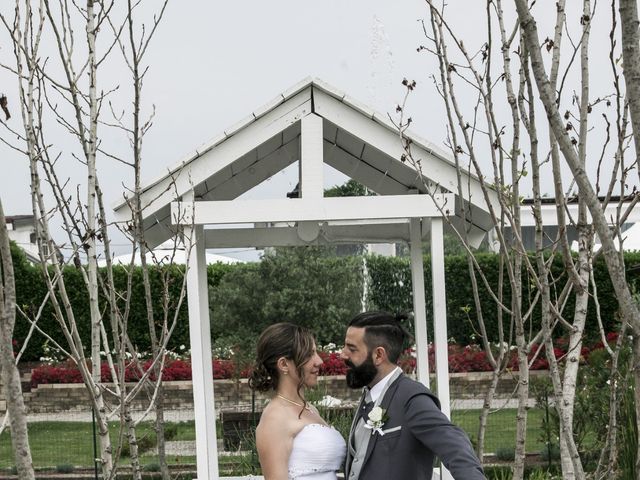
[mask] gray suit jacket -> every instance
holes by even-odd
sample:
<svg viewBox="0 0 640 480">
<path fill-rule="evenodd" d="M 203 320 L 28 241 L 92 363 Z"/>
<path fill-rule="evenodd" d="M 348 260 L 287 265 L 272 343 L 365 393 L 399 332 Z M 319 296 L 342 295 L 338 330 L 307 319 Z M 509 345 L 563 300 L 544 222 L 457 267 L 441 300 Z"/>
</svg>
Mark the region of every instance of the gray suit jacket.
<svg viewBox="0 0 640 480">
<path fill-rule="evenodd" d="M 389 432 L 382 436 L 375 432 L 370 439 L 360 473 L 359 480 L 432 480 L 434 457 L 438 457 L 451 473 L 456 480 L 484 480 L 485 476 L 466 433 L 458 427 L 453 425 L 441 411 L 438 399 L 422 384 L 401 374 L 389 387 L 380 404 L 386 411 L 388 419 L 381 429 Z M 345 479 L 349 480 L 352 457 L 348 450 L 345 466 Z M 353 427 L 348 441 L 352 441 Z"/>
</svg>

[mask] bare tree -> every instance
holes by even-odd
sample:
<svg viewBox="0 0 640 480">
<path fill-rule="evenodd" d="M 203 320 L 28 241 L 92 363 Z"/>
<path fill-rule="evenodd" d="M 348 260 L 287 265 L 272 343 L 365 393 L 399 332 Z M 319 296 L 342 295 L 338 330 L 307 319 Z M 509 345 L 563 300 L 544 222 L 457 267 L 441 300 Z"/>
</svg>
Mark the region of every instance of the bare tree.
<svg viewBox="0 0 640 480">
<path fill-rule="evenodd" d="M 637 336 L 638 310 L 625 277 L 623 257 L 614 245 L 614 236 L 621 240 L 621 226 L 638 200 L 635 188 L 629 186 L 628 176 L 638 162 L 625 163 L 627 121 L 616 57 L 615 35 L 622 34 L 625 57 L 625 78 L 636 73 L 626 84 L 631 111 L 631 93 L 637 80 L 637 62 L 626 64 L 638 55 L 637 7 L 634 2 L 620 2 L 620 16 L 628 16 L 628 27 L 617 30 L 615 11 L 612 15 L 610 54 L 614 89 L 607 97 L 592 99 L 589 49 L 596 3 L 584 0 L 578 9 L 571 4 L 574 23 L 567 20 L 565 1 L 555 2 L 556 19 L 553 36 L 541 43 L 534 18 L 534 5 L 518 0 L 505 11 L 501 0 L 487 0 L 484 36 L 463 39 L 465 32 L 457 31 L 447 4 L 428 0 L 431 23 L 423 29 L 429 43 L 419 48 L 436 56 L 440 73 L 432 78 L 445 107 L 448 146 L 459 171 L 466 170 L 476 177 L 486 191 L 490 188 L 499 195 L 500 211 L 491 211 L 496 226 L 495 235 L 503 266 L 497 291 L 489 285 L 472 254 L 465 231 L 457 233 L 467 248 L 477 326 L 495 375 L 485 398 L 478 436 L 478 454 L 482 455 L 486 417 L 492 407 L 491 398 L 505 365 L 504 350 L 490 345 L 497 340 L 499 346 L 515 343 L 518 355 L 519 382 L 514 477 L 523 479 L 530 361 L 542 353 L 532 348 L 541 342 L 550 366 L 549 372 L 559 419 L 563 478 L 585 478 L 584 467 L 574 439 L 573 416 L 580 355 L 590 299 L 599 307 L 592 269 L 594 255 L 603 255 L 619 301 L 622 320 Z M 485 321 L 478 295 L 479 289 L 486 289 L 498 305 L 498 339 L 487 338 Z M 557 234 L 549 236 L 543 214 L 544 183 L 554 188 Z M 611 97 L 616 102 L 615 141 L 610 141 L 611 122 L 605 110 L 598 124 L 590 116 L 593 110 L 609 104 Z M 529 208 L 535 224 L 535 242 L 532 249 L 523 239 L 522 211 Z M 411 120 L 402 118 L 405 105 L 401 105 L 399 128 L 407 159 L 420 169 L 421 159 L 412 157 L 410 141 L 403 135 Z M 562 334 L 568 338 L 568 352 L 563 358 L 555 359 L 553 337 Z M 604 211 L 616 194 L 620 199 L 615 218 L 605 218 Z M 588 149 L 597 126 L 605 139 L 601 147 Z M 565 272 L 557 278 L 551 267 L 555 257 L 561 257 Z M 570 229 L 577 231 L 577 256 L 572 253 Z M 540 308 L 541 324 L 536 327 L 531 321 L 534 308 Z M 562 159 L 572 171 L 568 182 L 562 175 Z M 597 254 L 593 252 L 594 232 L 603 246 Z M 597 165 L 598 179 L 590 179 L 585 172 Z M 506 282 L 512 299 L 506 306 L 503 287 Z M 404 81 L 408 93 L 417 87 L 415 82 Z M 572 218 L 568 202 L 577 205 L 577 215 Z M 429 193 L 439 193 L 440 187 L 426 184 Z M 565 307 L 571 295 L 575 300 L 572 312 Z M 601 199 L 598 194 L 604 184 L 606 193 Z M 465 186 L 460 182 L 458 193 L 462 196 Z M 523 203 L 523 196 L 531 196 L 531 202 Z M 526 309 L 523 295 L 530 296 Z M 615 432 L 608 441 L 615 445 Z M 612 403 L 617 394 L 612 386 Z M 609 348 L 613 360 L 618 354 Z M 598 327 L 604 339 L 602 322 Z M 539 14 L 548 16 L 548 8 Z M 537 114 L 543 108 L 546 115 Z"/>
<path fill-rule="evenodd" d="M 162 373 L 170 337 L 176 323 L 186 290 L 186 279 L 182 271 L 181 294 L 154 313 L 146 256 L 147 249 L 141 229 L 142 207 L 139 202 L 142 140 L 152 123 L 153 114 L 148 120 L 142 120 L 141 93 L 146 67 L 141 62 L 163 15 L 167 2 L 161 4 L 149 30 L 135 20 L 142 2 L 129 2 L 124 6 L 111 1 L 88 0 L 84 3 L 47 0 L 36 2 L 16 0 L 13 10 L 0 15 L 13 47 L 14 67 L 5 61 L 4 67 L 12 71 L 17 81 L 24 132 L 12 131 L 22 143 L 13 147 L 29 159 L 33 211 L 42 269 L 49 293 L 48 297 L 64 338 L 54 345 L 77 365 L 90 396 L 98 427 L 100 442 L 100 462 L 104 478 L 114 478 L 124 438 L 128 441 L 134 479 L 142 476 L 137 448 L 136 427 L 155 408 L 160 455 L 164 479 L 169 477 L 164 452 L 162 397 Z M 133 268 L 129 268 L 125 291 L 116 286 L 111 259 L 111 228 L 105 209 L 99 178 L 100 165 L 106 162 L 131 167 L 133 187 L 129 198 L 132 208 L 132 248 L 142 256 L 148 321 L 152 344 L 152 362 L 149 371 L 144 371 L 137 361 L 138 353 L 128 335 Z M 99 86 L 100 74 L 118 49 L 131 73 L 133 96 L 131 117 L 115 113 L 113 98 L 118 85 L 110 89 Z M 65 282 L 64 267 L 69 260 L 81 271 L 90 312 L 91 344 L 86 346 L 79 334 L 78 313 L 73 310 Z M 103 140 L 102 129 L 124 133 L 130 140 L 131 154 L 122 154 L 115 144 L 110 146 Z M 85 172 L 85 179 L 74 189 L 60 167 L 69 160 L 78 162 Z M 51 234 L 51 222 L 61 223 L 66 237 L 63 246 L 71 252 L 66 260 L 59 253 L 60 240 Z M 143 394 L 148 395 L 149 407 L 135 420 L 131 410 L 133 400 Z M 79 154 L 47 139 L 63 131 L 74 141 Z M 119 440 L 114 446 L 109 435 L 108 420 L 115 415 L 121 420 Z M 125 375 L 132 362 L 142 377 L 132 386 L 127 384 Z M 110 384 L 103 383 L 101 371 L 101 351 L 106 353 Z M 102 251 L 108 262 L 103 272 L 98 271 L 98 256 Z M 106 312 L 101 310 L 99 299 L 101 288 L 108 305 Z M 115 409 L 104 400 L 107 391 L 117 400 Z M 55 54 L 43 50 L 43 37 L 55 48 Z M 165 299 L 167 285 L 175 280 L 165 273 Z M 112 119 L 104 118 L 108 106 Z"/>
<path fill-rule="evenodd" d="M 16 467 L 19 478 L 27 480 L 35 478 L 28 438 L 26 414 L 19 373 L 15 360 L 12 346 L 13 332 L 16 316 L 16 299 L 15 280 L 8 233 L 3 208 L 0 200 L 0 270 L 1 274 L 0 293 L 0 371 L 2 383 L 4 389 L 11 429 L 11 437 Z"/>
</svg>

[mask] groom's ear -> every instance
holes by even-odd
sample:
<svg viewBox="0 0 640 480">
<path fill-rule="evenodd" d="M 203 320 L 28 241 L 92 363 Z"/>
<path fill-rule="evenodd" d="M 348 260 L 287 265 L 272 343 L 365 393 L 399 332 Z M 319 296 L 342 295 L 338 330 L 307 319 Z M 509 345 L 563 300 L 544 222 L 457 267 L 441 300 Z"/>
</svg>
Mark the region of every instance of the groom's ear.
<svg viewBox="0 0 640 480">
<path fill-rule="evenodd" d="M 373 360 L 375 365 L 378 366 L 388 360 L 388 358 L 387 353 L 385 348 L 381 346 L 377 346 L 373 351 Z"/>
</svg>

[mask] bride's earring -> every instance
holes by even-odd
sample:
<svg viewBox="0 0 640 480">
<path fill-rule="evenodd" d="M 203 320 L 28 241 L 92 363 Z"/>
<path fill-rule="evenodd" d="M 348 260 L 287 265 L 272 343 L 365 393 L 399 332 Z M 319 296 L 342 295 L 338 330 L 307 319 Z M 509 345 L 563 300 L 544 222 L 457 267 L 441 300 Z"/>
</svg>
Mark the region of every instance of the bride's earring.
<svg viewBox="0 0 640 480">
<path fill-rule="evenodd" d="M 288 366 L 284 357 L 283 357 L 278 360 L 278 365 L 279 369 L 283 375 L 288 375 Z"/>
</svg>

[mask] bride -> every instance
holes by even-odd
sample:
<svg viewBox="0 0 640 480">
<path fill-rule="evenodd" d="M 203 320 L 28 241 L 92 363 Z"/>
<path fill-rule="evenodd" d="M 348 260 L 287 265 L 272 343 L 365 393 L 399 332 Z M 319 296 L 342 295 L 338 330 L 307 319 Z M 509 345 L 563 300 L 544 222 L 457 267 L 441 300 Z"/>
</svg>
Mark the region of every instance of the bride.
<svg viewBox="0 0 640 480">
<path fill-rule="evenodd" d="M 263 392 L 274 391 L 274 395 L 264 409 L 256 431 L 256 443 L 260 462 L 265 480 L 337 480 L 336 471 L 341 470 L 346 450 L 345 442 L 341 435 L 324 421 L 315 407 L 305 400 L 305 388 L 317 386 L 319 369 L 323 361 L 317 353 L 314 338 L 307 329 L 288 323 L 278 323 L 265 328 L 258 341 L 256 362 L 248 384 L 252 389 Z"/>
</svg>

